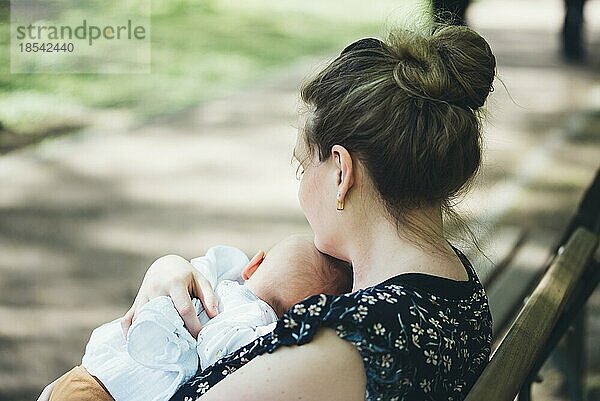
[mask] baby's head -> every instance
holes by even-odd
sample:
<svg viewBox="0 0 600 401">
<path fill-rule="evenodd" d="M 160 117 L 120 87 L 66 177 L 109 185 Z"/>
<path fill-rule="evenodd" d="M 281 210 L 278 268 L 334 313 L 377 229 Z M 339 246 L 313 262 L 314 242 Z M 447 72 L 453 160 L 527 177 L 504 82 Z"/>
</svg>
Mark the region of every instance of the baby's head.
<svg viewBox="0 0 600 401">
<path fill-rule="evenodd" d="M 298 302 L 309 296 L 321 293 L 337 295 L 348 292 L 352 289 L 352 272 L 349 264 L 336 259 L 317 250 L 311 237 L 307 235 L 292 235 L 284 239 L 271 248 L 266 255 L 262 252 L 256 255 L 244 269 L 242 275 L 247 285 L 253 293 L 273 307 L 279 317 L 292 306 Z"/>
</svg>

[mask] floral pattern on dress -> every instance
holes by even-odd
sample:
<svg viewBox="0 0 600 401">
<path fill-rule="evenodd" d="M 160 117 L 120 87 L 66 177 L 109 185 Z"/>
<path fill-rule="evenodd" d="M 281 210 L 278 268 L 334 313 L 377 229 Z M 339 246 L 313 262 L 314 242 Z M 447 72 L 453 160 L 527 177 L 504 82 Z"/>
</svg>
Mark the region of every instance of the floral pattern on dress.
<svg viewBox="0 0 600 401">
<path fill-rule="evenodd" d="M 238 369 L 258 355 L 273 352 L 281 346 L 300 345 L 310 342 L 321 327 L 333 328 L 340 337 L 352 343 L 362 357 L 367 381 L 365 400 L 443 400 L 456 401 L 463 400 L 489 360 L 492 336 L 492 321 L 486 295 L 468 259 L 458 250 L 454 248 L 469 273 L 469 282 L 456 282 L 447 279 L 437 278 L 449 286 L 458 286 L 461 291 L 449 291 L 450 296 L 444 291 L 433 291 L 425 285 L 418 284 L 421 279 L 431 280 L 435 277 L 417 274 L 396 276 L 378 285 L 349 294 L 335 296 L 320 294 L 306 299 L 289 309 L 278 322 L 274 331 L 223 358 L 194 377 L 177 392 L 172 400 L 194 401 L 227 375 Z"/>
</svg>

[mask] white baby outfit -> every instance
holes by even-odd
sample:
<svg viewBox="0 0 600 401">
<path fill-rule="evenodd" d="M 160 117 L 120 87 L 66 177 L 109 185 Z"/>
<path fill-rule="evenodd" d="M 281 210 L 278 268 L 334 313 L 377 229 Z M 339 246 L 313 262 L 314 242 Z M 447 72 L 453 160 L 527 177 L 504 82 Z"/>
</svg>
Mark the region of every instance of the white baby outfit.
<svg viewBox="0 0 600 401">
<path fill-rule="evenodd" d="M 247 256 L 236 247 L 218 246 L 209 249 L 205 256 L 190 260 L 192 265 L 199 270 L 210 283 L 219 302 L 219 314 L 210 320 L 198 299 L 192 301 L 203 327 L 196 341 L 186 329 L 182 320 L 169 297 L 164 296 L 153 299 L 143 306 L 128 332 L 127 339 L 123 337 L 119 319 L 103 325 L 93 331 L 82 360 L 82 365 L 102 382 L 116 401 L 157 401 L 170 399 L 177 389 L 195 374 L 199 368 L 206 368 L 221 358 L 273 330 L 278 317 L 273 309 L 249 290 L 243 283 L 240 272 L 248 262 Z"/>
</svg>

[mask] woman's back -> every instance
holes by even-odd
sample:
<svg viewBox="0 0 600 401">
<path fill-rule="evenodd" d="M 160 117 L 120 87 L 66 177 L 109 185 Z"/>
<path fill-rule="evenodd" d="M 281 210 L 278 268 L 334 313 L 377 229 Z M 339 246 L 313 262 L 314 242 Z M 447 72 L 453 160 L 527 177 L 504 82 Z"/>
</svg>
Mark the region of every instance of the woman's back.
<svg viewBox="0 0 600 401">
<path fill-rule="evenodd" d="M 401 274 L 375 286 L 340 296 L 319 295 L 308 298 L 290 309 L 279 322 L 274 332 L 237 351 L 201 373 L 172 398 L 180 400 L 188 396 L 202 394 L 235 370 L 259 355 L 270 353 L 283 346 L 302 345 L 312 341 L 319 329 L 326 327 L 334 329 L 339 337 L 353 344 L 363 359 L 367 385 L 365 399 L 370 400 L 462 400 L 489 359 L 492 331 L 492 322 L 485 293 L 469 261 L 460 251 L 456 250 L 469 276 L 469 281 L 459 281 L 418 273 Z"/>
</svg>

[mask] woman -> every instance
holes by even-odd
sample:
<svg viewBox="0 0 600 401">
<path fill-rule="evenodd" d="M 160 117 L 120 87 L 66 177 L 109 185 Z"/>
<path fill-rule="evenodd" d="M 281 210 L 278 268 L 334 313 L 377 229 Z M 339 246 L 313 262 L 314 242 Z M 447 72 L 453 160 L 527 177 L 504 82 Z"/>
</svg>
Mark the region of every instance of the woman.
<svg viewBox="0 0 600 401">
<path fill-rule="evenodd" d="M 491 339 L 491 319 L 485 293 L 468 259 L 445 239 L 442 214 L 450 212 L 450 202 L 469 183 L 481 164 L 479 111 L 491 91 L 496 61 L 486 41 L 467 27 L 441 26 L 426 34 L 398 30 L 385 42 L 370 38 L 355 42 L 302 89 L 301 96 L 309 110 L 294 151 L 302 177 L 298 195 L 300 204 L 313 230 L 318 250 L 352 263 L 354 275 L 353 293 L 336 296 L 315 295 L 288 310 L 272 333 L 227 356 L 188 382 L 172 399 L 189 401 L 201 395 L 203 400 L 275 400 L 288 399 L 323 400 L 462 400 L 488 361 Z M 201 328 L 191 306 L 190 296 L 200 297 L 208 310 L 214 310 L 214 294 L 204 278 L 185 264 L 153 264 L 148 271 L 132 308 L 122 320 L 126 330 L 138 309 L 149 299 L 162 295 L 171 295 L 192 335 Z"/>
</svg>

